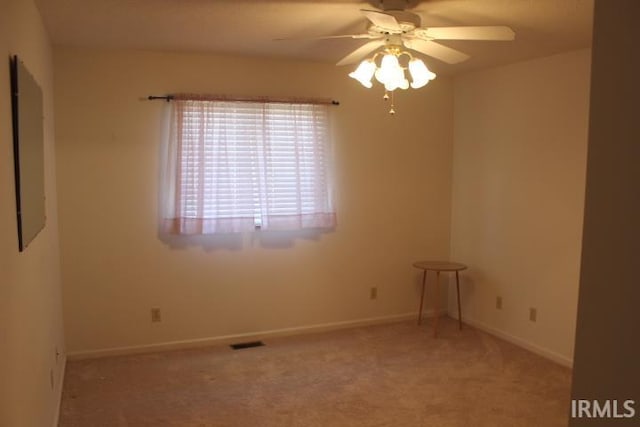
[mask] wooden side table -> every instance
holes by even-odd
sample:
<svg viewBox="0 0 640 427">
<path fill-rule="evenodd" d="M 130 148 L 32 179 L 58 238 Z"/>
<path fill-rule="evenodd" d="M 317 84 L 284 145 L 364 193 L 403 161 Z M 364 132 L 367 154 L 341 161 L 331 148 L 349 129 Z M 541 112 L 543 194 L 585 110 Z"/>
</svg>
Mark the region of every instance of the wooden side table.
<svg viewBox="0 0 640 427">
<path fill-rule="evenodd" d="M 465 270 L 467 266 L 461 263 L 441 261 L 420 261 L 414 263 L 413 266 L 423 270 L 422 291 L 418 316 L 418 324 L 421 324 L 424 299 L 427 273 L 428 271 L 432 271 L 436 272 L 435 301 L 435 308 L 436 312 L 434 321 L 433 336 L 437 337 L 437 328 L 439 315 L 438 311 L 439 307 L 439 278 L 441 272 L 455 272 L 456 280 L 457 297 L 458 311 L 459 329 L 462 329 L 462 317 L 460 300 L 459 279 L 459 271 Z"/>
</svg>

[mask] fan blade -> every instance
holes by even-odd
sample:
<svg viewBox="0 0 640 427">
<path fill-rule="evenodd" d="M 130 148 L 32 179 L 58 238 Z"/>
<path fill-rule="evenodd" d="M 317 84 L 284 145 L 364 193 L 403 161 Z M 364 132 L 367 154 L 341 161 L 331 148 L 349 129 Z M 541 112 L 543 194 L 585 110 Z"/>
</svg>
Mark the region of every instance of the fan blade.
<svg viewBox="0 0 640 427">
<path fill-rule="evenodd" d="M 384 29 L 393 31 L 402 32 L 402 29 L 394 16 L 382 12 L 370 10 L 366 10 L 362 9 L 361 11 L 364 16 L 376 26 Z"/>
<path fill-rule="evenodd" d="M 368 54 L 372 52 L 385 44 L 385 40 L 374 40 L 365 44 L 349 54 L 340 60 L 337 64 L 338 66 L 351 64 L 356 62 L 361 59 Z"/>
<path fill-rule="evenodd" d="M 425 34 L 429 39 L 454 40 L 485 40 L 508 41 L 514 40 L 515 34 L 513 30 L 506 26 L 464 26 L 460 27 L 436 27 L 423 29 Z"/>
<path fill-rule="evenodd" d="M 295 37 L 287 38 L 277 38 L 273 41 L 295 41 L 314 40 L 337 39 L 343 38 L 362 39 L 371 39 L 380 38 L 384 37 L 380 35 L 362 34 L 354 34 L 350 35 L 344 35 L 322 36 Z"/>
<path fill-rule="evenodd" d="M 415 50 L 424 54 L 435 58 L 449 64 L 455 64 L 466 60 L 470 57 L 467 54 L 432 41 L 427 41 L 420 39 L 411 39 L 403 41 L 407 48 Z"/>
</svg>

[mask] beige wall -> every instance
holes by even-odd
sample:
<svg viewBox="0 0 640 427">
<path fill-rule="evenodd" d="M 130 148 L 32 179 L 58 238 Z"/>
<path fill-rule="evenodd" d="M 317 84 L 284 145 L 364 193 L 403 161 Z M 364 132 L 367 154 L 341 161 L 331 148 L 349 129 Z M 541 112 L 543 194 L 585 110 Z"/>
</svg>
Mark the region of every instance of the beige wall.
<svg viewBox="0 0 640 427">
<path fill-rule="evenodd" d="M 325 64 L 278 61 L 203 55 L 59 48 L 55 52 L 56 128 L 66 335 L 70 353 L 230 335 L 417 313 L 419 273 L 410 266 L 417 259 L 447 257 L 449 250 L 451 165 L 452 147 L 452 85 L 447 78 L 439 78 L 422 91 L 397 96 L 396 117 L 389 116 L 380 91 L 368 91 L 346 76 L 348 69 Z M 317 236 L 305 234 L 261 234 L 193 239 L 181 245 L 164 243 L 157 235 L 158 158 L 163 101 L 142 101 L 143 96 L 180 92 L 333 97 L 342 103 L 334 109 L 338 226 L 335 231 Z M 150 323 L 150 307 L 161 307 L 163 319 L 159 324 Z M 378 300 L 369 300 L 369 288 L 378 286 Z"/>
<path fill-rule="evenodd" d="M 53 115 L 52 68 L 50 44 L 32 0 L 11 0 L 0 3 L 0 50 L 2 58 L 0 69 L 0 426 L 38 427 L 53 425 L 57 413 L 64 361 L 64 344 L 62 328 L 55 172 Z M 43 90 L 44 106 L 44 131 L 46 211 L 47 217 L 46 226 L 24 252 L 18 253 L 11 116 L 8 57 L 14 54 L 19 55 Z M 56 362 L 55 347 L 61 352 Z M 53 388 L 50 383 L 50 370 L 53 381 Z"/>
<path fill-rule="evenodd" d="M 604 405 L 606 400 L 618 399 L 619 414 L 628 412 L 620 406 L 626 400 L 634 400 L 635 417 L 631 418 L 601 419 L 576 418 L 570 422 L 570 426 L 638 426 L 640 419 L 640 287 L 638 281 L 638 264 L 640 252 L 640 201 L 639 194 L 640 172 L 640 126 L 638 104 L 640 97 L 640 56 L 636 44 L 640 37 L 640 3 L 635 0 L 614 1 L 598 1 L 595 6 L 591 102 L 583 247 L 572 398 L 594 400 Z"/>
<path fill-rule="evenodd" d="M 590 74 L 590 50 L 582 50 L 469 74 L 455 79 L 455 111 L 451 258 L 469 264 L 470 270 L 464 275 L 463 305 L 467 320 L 565 364 L 572 361 L 577 298 L 585 176 Z M 537 308 L 538 318 L 536 324 L 529 321 L 529 307 Z M 503 310 L 496 310 L 496 296 L 503 298 Z"/>
</svg>

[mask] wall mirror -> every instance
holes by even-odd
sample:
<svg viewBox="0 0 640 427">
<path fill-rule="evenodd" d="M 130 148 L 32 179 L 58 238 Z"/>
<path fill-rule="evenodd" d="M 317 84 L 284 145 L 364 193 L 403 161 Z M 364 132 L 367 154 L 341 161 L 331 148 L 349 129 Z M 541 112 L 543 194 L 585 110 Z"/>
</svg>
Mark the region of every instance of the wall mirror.
<svg viewBox="0 0 640 427">
<path fill-rule="evenodd" d="M 23 252 L 45 226 L 44 156 L 43 111 L 43 95 L 40 87 L 24 65 L 17 56 L 13 56 L 10 60 L 14 155 L 16 198 L 19 250 Z"/>
</svg>

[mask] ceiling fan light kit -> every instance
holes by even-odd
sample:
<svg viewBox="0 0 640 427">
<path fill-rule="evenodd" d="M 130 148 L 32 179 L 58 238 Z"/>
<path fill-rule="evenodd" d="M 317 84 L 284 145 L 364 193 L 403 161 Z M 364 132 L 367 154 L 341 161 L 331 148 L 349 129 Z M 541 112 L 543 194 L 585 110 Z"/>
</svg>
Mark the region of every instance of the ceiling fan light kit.
<svg viewBox="0 0 640 427">
<path fill-rule="evenodd" d="M 387 47 L 383 52 L 378 52 L 371 58 L 366 59 L 362 61 L 355 71 L 351 72 L 349 76 L 360 82 L 365 88 L 372 88 L 372 79 L 375 78 L 380 83 L 384 85 L 386 91 L 390 92 L 399 88 L 405 90 L 411 87 L 415 89 L 421 88 L 436 77 L 435 73 L 431 72 L 421 59 L 415 58 L 408 52 L 396 46 Z M 399 58 L 403 55 L 409 56 L 409 60 L 406 67 L 401 66 Z M 407 68 L 412 80 L 411 85 L 405 75 Z M 378 67 L 376 59 L 382 55 L 382 59 Z"/>
<path fill-rule="evenodd" d="M 374 77 L 380 83 L 384 86 L 386 95 L 384 99 L 388 99 L 388 92 L 392 92 L 398 89 L 406 90 L 410 87 L 414 89 L 418 89 L 424 86 L 436 77 L 435 73 L 431 72 L 427 67 L 422 60 L 414 57 L 407 51 L 398 46 L 390 45 L 385 48 L 384 51 L 375 53 L 373 57 L 363 60 L 359 65 L 356 70 L 350 73 L 349 76 L 360 82 L 365 88 L 372 88 L 372 81 Z M 400 57 L 405 55 L 409 57 L 408 64 L 404 67 L 400 64 Z M 408 69 L 412 82 L 410 84 L 404 72 Z M 377 65 L 376 60 L 382 55 L 379 66 Z M 394 114 L 393 102 L 389 113 Z"/>
</svg>

